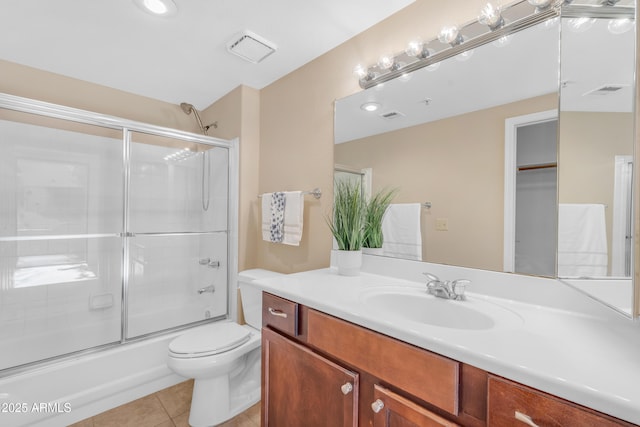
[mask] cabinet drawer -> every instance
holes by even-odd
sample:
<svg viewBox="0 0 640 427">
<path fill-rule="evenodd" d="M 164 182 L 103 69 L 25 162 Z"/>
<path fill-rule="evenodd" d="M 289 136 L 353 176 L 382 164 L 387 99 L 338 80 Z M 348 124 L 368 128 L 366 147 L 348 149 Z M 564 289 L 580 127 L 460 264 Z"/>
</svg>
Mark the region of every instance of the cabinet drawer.
<svg viewBox="0 0 640 427">
<path fill-rule="evenodd" d="M 488 382 L 489 395 L 488 402 L 488 427 L 497 427 L 536 426 L 543 427 L 601 427 L 628 426 L 632 425 L 608 416 L 601 414 L 528 387 L 491 375 Z"/>
<path fill-rule="evenodd" d="M 312 346 L 329 354 L 378 378 L 382 381 L 398 387 L 417 398 L 430 403 L 456 416 L 459 410 L 458 390 L 460 366 L 459 362 L 446 358 L 350 323 L 309 309 L 308 318 L 307 343 Z"/>
<path fill-rule="evenodd" d="M 278 330 L 292 336 L 298 336 L 298 321 L 299 309 L 298 304 L 288 300 L 267 293 L 263 293 L 262 323 L 263 327 L 270 327 Z"/>
</svg>

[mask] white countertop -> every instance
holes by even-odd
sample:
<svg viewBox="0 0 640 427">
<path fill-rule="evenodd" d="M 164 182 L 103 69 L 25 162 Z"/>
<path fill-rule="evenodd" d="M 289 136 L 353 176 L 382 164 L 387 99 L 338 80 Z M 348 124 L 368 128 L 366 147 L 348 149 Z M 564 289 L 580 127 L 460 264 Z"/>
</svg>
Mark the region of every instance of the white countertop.
<svg viewBox="0 0 640 427">
<path fill-rule="evenodd" d="M 468 301 L 451 301 L 452 304 L 498 305 L 500 313 L 507 310 L 515 314 L 513 322 L 508 319 L 491 329 L 479 330 L 456 329 L 434 326 L 382 314 L 380 310 L 374 310 L 363 301 L 363 296 L 376 288 L 395 287 L 413 292 L 424 289 L 424 283 L 375 274 L 362 273 L 354 277 L 339 276 L 332 269 L 322 269 L 255 281 L 254 285 L 265 291 L 448 357 L 636 424 L 640 424 L 640 326 L 636 322 L 616 316 L 606 316 L 594 309 L 594 314 L 491 296 L 468 292 Z M 518 281 L 518 276 L 510 275 L 511 280 Z"/>
</svg>

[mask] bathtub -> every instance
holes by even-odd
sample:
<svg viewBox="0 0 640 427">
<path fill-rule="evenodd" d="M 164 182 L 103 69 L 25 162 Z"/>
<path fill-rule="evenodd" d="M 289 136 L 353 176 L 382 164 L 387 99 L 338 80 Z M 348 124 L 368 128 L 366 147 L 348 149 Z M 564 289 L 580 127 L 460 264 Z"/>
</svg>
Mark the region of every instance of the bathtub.
<svg viewBox="0 0 640 427">
<path fill-rule="evenodd" d="M 7 427 L 29 426 L 42 427 L 61 426 L 68 425 L 186 380 L 172 372 L 166 365 L 167 350 L 169 342 L 185 330 L 152 338 L 70 358 L 0 379 L 0 425 Z M 203 328 L 204 325 L 192 328 Z"/>
</svg>

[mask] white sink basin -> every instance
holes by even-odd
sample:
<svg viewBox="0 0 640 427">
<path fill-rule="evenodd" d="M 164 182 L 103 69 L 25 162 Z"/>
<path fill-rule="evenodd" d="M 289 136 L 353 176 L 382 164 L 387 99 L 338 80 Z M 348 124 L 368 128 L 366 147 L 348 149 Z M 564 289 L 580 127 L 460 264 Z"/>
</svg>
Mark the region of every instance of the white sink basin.
<svg viewBox="0 0 640 427">
<path fill-rule="evenodd" d="M 468 296 L 466 301 L 457 301 L 440 298 L 427 294 L 426 289 L 403 287 L 385 287 L 370 289 L 362 293 L 361 300 L 367 309 L 374 310 L 383 318 L 395 319 L 444 328 L 467 330 L 484 330 L 500 328 L 513 328 L 522 325 L 523 321 L 518 314 L 500 305 L 472 296 Z"/>
</svg>

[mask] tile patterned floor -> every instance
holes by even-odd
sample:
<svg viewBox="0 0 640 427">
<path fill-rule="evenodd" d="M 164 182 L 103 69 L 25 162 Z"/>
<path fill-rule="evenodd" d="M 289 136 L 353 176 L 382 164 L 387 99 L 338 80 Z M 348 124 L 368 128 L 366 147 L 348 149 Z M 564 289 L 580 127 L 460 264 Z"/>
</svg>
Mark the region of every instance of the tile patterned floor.
<svg viewBox="0 0 640 427">
<path fill-rule="evenodd" d="M 193 379 L 141 398 L 74 424 L 69 427 L 189 427 L 188 421 L 193 385 Z M 256 404 L 234 418 L 220 425 L 219 427 L 260 427 L 260 405 Z"/>
</svg>

